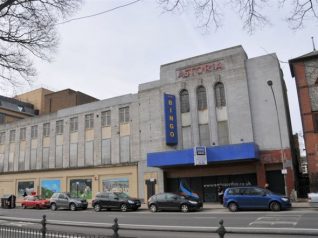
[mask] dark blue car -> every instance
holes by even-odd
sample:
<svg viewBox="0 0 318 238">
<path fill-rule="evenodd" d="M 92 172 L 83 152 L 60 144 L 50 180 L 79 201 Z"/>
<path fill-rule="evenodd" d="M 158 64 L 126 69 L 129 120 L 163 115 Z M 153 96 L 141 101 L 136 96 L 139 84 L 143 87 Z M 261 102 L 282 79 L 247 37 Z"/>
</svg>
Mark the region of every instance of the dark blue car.
<svg viewBox="0 0 318 238">
<path fill-rule="evenodd" d="M 282 195 L 276 194 L 266 189 L 261 188 L 257 187 L 233 187 L 226 189 L 224 195 L 223 206 L 228 208 L 232 212 L 238 211 L 240 209 L 252 210 L 261 209 L 269 209 L 273 211 L 279 211 L 283 209 L 291 208 L 291 203 L 289 198 Z"/>
</svg>

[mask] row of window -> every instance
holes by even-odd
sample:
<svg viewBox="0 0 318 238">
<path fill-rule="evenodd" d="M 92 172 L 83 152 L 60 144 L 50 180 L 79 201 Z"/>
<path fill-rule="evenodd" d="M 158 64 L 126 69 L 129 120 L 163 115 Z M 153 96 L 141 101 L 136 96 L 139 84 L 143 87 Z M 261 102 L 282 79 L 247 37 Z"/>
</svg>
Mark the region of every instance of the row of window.
<svg viewBox="0 0 318 238">
<path fill-rule="evenodd" d="M 226 106 L 225 94 L 224 87 L 223 83 L 219 82 L 217 83 L 216 83 L 214 87 L 215 103 L 216 107 L 221 107 Z M 207 109 L 207 101 L 206 90 L 204 86 L 199 86 L 197 89 L 197 102 L 198 110 L 203 110 Z M 180 91 L 180 101 L 181 113 L 185 113 L 190 112 L 190 110 L 189 95 L 188 90 L 184 89 Z"/>
<path fill-rule="evenodd" d="M 119 120 L 120 124 L 129 122 L 129 107 L 119 108 Z M 101 126 L 103 127 L 111 125 L 111 111 L 109 110 L 101 113 Z M 94 127 L 94 114 L 93 113 L 85 115 L 85 129 L 90 129 Z M 70 120 L 70 132 L 74 132 L 78 131 L 78 117 L 71 117 Z M 56 131 L 56 135 L 63 134 L 64 128 L 64 120 L 57 120 L 56 123 Z M 50 123 L 43 123 L 43 137 L 50 137 Z M 38 136 L 38 127 L 38 125 L 31 126 L 31 139 L 36 139 Z M 22 141 L 26 139 L 26 128 L 20 128 L 20 140 Z M 9 141 L 11 142 L 15 141 L 16 135 L 16 130 L 11 130 L 9 136 Z M 0 132 L 0 144 L 5 144 L 5 132 Z"/>
</svg>

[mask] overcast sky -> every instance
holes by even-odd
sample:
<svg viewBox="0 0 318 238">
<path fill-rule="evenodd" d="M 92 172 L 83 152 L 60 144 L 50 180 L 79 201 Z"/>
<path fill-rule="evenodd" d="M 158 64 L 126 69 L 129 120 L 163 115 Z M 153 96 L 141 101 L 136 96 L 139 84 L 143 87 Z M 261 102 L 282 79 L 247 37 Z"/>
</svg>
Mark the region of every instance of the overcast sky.
<svg viewBox="0 0 318 238">
<path fill-rule="evenodd" d="M 280 60 L 286 62 L 290 59 L 312 51 L 311 35 L 315 37 L 318 45 L 317 23 L 307 22 L 305 28 L 296 32 L 290 29 L 287 22 L 283 21 L 284 13 L 271 9 L 270 15 L 272 24 L 250 35 L 242 29 L 242 25 L 238 16 L 229 11 L 225 13 L 222 27 L 216 31 L 212 28 L 209 33 L 204 33 L 202 29 L 198 29 L 195 19 L 190 12 L 182 14 L 163 13 L 155 0 L 144 0 L 133 5 L 105 14 L 90 18 L 59 25 L 60 44 L 52 63 L 36 62 L 38 77 L 32 88 L 26 87 L 19 91 L 27 91 L 33 88 L 46 87 L 52 90 L 59 90 L 70 88 L 77 90 L 101 99 L 137 92 L 139 84 L 159 79 L 160 65 L 190 57 L 238 45 L 243 46 L 249 58 L 263 55 L 269 53 L 276 53 Z M 287 86 L 294 133 L 301 131 L 301 123 L 297 95 L 294 80 L 291 76 L 288 64 L 282 62 L 281 66 L 283 70 Z M 79 17 L 101 12 L 130 1 L 114 0 L 87 0 L 80 11 L 74 17 Z"/>
</svg>

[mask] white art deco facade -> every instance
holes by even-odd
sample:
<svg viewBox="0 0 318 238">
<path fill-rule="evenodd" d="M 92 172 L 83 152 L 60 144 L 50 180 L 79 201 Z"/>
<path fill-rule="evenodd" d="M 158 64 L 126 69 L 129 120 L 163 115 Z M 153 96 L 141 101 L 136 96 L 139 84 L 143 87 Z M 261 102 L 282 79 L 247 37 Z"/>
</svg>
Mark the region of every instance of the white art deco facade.
<svg viewBox="0 0 318 238">
<path fill-rule="evenodd" d="M 124 191 L 133 196 L 147 199 L 151 194 L 164 191 L 179 192 L 181 182 L 191 191 L 198 193 L 206 201 L 216 201 L 216 185 L 230 186 L 255 184 L 262 187 L 267 180 L 275 191 L 284 193 L 284 181 L 289 191 L 294 187 L 290 138 L 290 123 L 284 83 L 278 60 L 275 54 L 249 59 L 241 46 L 231 48 L 202 55 L 161 66 L 160 80 L 139 85 L 138 94 L 131 94 L 60 110 L 55 113 L 26 119 L 0 126 L 0 194 L 12 193 L 20 197 L 25 192 L 34 192 L 48 197 L 55 191 L 68 191 L 91 200 L 97 191 Z M 272 92 L 267 84 L 268 79 L 272 81 L 277 102 L 282 142 L 279 138 L 279 131 Z M 194 151 L 202 148 L 205 155 L 200 163 Z M 285 181 L 280 171 L 284 166 L 287 172 Z"/>
</svg>

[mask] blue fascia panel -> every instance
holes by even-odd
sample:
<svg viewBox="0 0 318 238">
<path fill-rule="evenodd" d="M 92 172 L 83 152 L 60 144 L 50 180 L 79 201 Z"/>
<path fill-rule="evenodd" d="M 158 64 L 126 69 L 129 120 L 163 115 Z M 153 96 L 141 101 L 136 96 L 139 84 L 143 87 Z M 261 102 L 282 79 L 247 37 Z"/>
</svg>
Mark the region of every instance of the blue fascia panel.
<svg viewBox="0 0 318 238">
<path fill-rule="evenodd" d="M 259 157 L 259 151 L 258 146 L 254 143 L 243 143 L 241 144 L 237 144 L 220 146 L 208 147 L 206 148 L 207 154 L 207 163 L 217 163 L 230 161 L 257 160 Z M 147 153 L 147 167 L 160 167 L 173 166 L 194 165 L 194 153 L 192 148 L 190 149 L 175 151 L 171 151 L 152 153 Z"/>
</svg>

